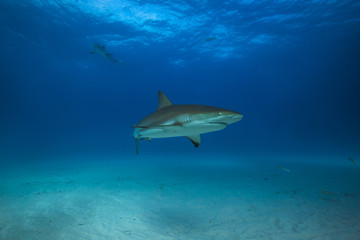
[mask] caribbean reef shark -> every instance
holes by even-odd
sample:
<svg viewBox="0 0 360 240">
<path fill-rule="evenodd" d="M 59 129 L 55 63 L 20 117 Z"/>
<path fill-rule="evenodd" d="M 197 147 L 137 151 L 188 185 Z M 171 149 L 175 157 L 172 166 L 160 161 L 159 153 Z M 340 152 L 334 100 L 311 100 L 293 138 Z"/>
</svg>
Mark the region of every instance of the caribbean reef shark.
<svg viewBox="0 0 360 240">
<path fill-rule="evenodd" d="M 184 136 L 191 140 L 195 147 L 199 146 L 201 141 L 200 134 L 222 130 L 228 125 L 239 121 L 243 118 L 242 114 L 232 111 L 216 107 L 203 105 L 173 105 L 164 93 L 158 90 L 158 109 L 144 118 L 136 125 L 134 125 L 134 136 L 136 143 L 136 151 L 138 155 L 138 140 L 146 139 L 151 141 L 152 138 L 163 138 Z"/>
<path fill-rule="evenodd" d="M 105 46 L 106 45 L 101 45 L 98 43 L 94 43 L 93 46 L 93 50 L 89 53 L 92 54 L 98 54 L 109 60 L 114 63 L 117 62 L 121 63 L 121 64 L 125 65 L 125 62 L 121 60 L 117 60 L 113 58 L 112 54 L 106 51 Z"/>
</svg>

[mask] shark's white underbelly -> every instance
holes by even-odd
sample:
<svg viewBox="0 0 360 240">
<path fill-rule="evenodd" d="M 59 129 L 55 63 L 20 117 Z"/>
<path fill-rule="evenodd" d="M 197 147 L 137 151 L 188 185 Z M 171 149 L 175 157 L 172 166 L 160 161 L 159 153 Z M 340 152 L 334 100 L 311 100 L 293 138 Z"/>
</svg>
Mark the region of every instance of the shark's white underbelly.
<svg viewBox="0 0 360 240">
<path fill-rule="evenodd" d="M 165 138 L 169 137 L 190 136 L 197 135 L 210 132 L 217 131 L 224 129 L 227 125 L 222 123 L 205 123 L 197 124 L 191 123 L 193 124 L 189 124 L 182 126 L 168 126 L 152 128 L 147 129 L 143 129 L 139 132 L 141 136 L 141 137 L 148 138 Z"/>
</svg>

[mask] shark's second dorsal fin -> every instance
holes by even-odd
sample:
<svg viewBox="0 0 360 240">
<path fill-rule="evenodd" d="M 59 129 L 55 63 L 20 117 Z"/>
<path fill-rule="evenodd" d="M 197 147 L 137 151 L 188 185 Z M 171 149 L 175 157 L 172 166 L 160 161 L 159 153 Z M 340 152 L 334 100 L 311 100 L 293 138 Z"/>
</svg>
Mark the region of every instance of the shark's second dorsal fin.
<svg viewBox="0 0 360 240">
<path fill-rule="evenodd" d="M 158 94 L 158 110 L 165 107 L 169 106 L 173 105 L 172 104 L 165 94 L 161 91 L 159 89 Z"/>
</svg>

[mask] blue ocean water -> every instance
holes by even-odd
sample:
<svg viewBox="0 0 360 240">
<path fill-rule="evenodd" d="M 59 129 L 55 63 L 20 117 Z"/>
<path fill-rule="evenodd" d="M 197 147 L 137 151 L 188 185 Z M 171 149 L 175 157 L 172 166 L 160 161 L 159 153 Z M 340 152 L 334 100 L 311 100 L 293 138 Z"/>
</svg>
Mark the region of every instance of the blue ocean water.
<svg viewBox="0 0 360 240">
<path fill-rule="evenodd" d="M 0 0 L 0 158 L 1 170 L 0 193 L 0 239 L 360 239 L 360 213 L 356 207 L 360 202 L 360 59 L 360 2 L 347 0 L 275 1 L 229 0 L 221 1 L 199 0 L 157 1 L 105 0 Z M 197 148 L 185 137 L 155 139 L 139 142 L 139 156 L 136 152 L 132 126 L 158 108 L 158 90 L 163 91 L 173 104 L 195 104 L 215 106 L 243 113 L 243 119 L 219 131 L 201 135 L 201 145 Z M 96 43 L 110 55 L 91 54 Z M 308 227 L 305 223 L 309 212 L 315 213 Z M 332 224 L 328 219 L 341 219 Z M 139 225 L 133 219 L 143 219 Z M 247 226 L 241 233 L 240 226 Z"/>
</svg>

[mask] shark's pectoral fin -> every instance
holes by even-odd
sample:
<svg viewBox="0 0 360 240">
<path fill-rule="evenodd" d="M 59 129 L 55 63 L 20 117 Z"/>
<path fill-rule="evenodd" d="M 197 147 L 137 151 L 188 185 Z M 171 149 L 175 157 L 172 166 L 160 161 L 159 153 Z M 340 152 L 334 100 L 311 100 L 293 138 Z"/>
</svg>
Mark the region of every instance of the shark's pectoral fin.
<svg viewBox="0 0 360 240">
<path fill-rule="evenodd" d="M 199 147 L 201 140 L 201 139 L 200 135 L 195 135 L 191 136 L 186 136 L 194 145 L 196 148 Z"/>
</svg>

